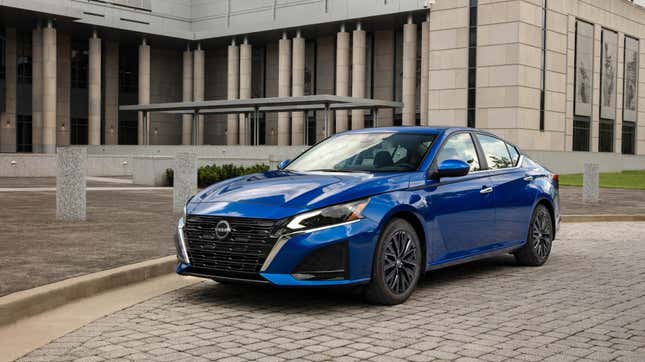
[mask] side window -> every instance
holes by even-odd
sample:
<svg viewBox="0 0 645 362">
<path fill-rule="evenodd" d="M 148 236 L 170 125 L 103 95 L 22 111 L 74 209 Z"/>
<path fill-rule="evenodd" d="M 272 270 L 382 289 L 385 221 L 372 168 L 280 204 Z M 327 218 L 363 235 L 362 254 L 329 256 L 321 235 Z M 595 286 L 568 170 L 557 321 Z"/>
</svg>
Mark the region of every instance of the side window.
<svg viewBox="0 0 645 362">
<path fill-rule="evenodd" d="M 513 145 L 507 144 L 507 146 L 512 162 L 512 167 L 517 166 L 519 159 L 520 156 L 518 151 L 517 150 Z"/>
<path fill-rule="evenodd" d="M 453 159 L 461 160 L 470 164 L 470 171 L 476 171 L 480 170 L 480 165 L 475 146 L 469 133 L 459 133 L 454 135 L 453 135 L 447 140 L 437 158 L 437 165 L 446 160 Z"/>
<path fill-rule="evenodd" d="M 500 169 L 512 167 L 513 165 L 506 143 L 496 138 L 478 134 L 477 136 L 486 158 L 489 169 Z"/>
</svg>

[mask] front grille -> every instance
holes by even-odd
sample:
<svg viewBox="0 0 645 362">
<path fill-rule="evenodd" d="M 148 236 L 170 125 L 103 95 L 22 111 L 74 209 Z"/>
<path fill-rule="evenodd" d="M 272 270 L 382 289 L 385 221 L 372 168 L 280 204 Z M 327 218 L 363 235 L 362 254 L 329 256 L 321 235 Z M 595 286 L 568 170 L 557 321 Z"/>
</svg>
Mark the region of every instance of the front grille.
<svg viewBox="0 0 645 362">
<path fill-rule="evenodd" d="M 259 273 L 262 266 L 277 240 L 276 233 L 279 226 L 277 221 L 264 219 L 236 218 L 213 216 L 189 215 L 185 223 L 184 234 L 191 266 L 207 271 L 214 276 L 221 276 L 250 279 L 262 279 Z M 224 219 L 231 225 L 231 230 L 227 237 L 220 239 L 215 236 L 215 230 L 217 223 Z"/>
</svg>

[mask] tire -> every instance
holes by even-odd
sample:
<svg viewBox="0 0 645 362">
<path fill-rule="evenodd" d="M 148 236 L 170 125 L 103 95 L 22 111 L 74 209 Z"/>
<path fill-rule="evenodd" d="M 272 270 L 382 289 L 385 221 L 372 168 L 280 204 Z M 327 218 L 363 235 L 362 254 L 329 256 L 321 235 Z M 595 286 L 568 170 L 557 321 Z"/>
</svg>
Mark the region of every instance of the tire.
<svg viewBox="0 0 645 362">
<path fill-rule="evenodd" d="M 524 246 L 515 253 L 516 262 L 523 266 L 541 266 L 548 260 L 550 253 L 554 236 L 554 222 L 548 209 L 544 205 L 540 204 L 536 206 L 531 219 L 527 237 L 527 241 Z"/>
<path fill-rule="evenodd" d="M 364 292 L 364 296 L 367 301 L 374 304 L 389 305 L 399 304 L 407 300 L 414 290 L 420 277 L 422 268 L 422 249 L 419 237 L 411 224 L 402 219 L 393 219 L 384 229 L 379 238 L 372 266 L 372 277 Z"/>
</svg>

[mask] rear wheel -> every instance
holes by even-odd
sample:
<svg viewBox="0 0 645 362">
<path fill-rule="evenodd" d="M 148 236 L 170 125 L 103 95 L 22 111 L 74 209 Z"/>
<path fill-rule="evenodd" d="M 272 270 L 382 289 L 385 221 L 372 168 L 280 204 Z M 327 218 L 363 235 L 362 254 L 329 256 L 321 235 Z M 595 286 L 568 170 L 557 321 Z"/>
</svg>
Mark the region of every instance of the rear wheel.
<svg viewBox="0 0 645 362">
<path fill-rule="evenodd" d="M 548 260 L 550 253 L 554 236 L 554 224 L 549 211 L 544 205 L 540 204 L 535 208 L 532 216 L 528 234 L 528 239 L 525 245 L 515 253 L 515 258 L 520 265 L 531 266 L 541 266 Z"/>
<path fill-rule="evenodd" d="M 378 304 L 391 305 L 402 303 L 412 294 L 420 277 L 422 266 L 422 250 L 419 238 L 414 228 L 406 221 L 402 219 L 394 219 L 386 226 L 379 239 L 373 263 L 372 279 L 365 290 L 365 298 L 370 302 Z"/>
</svg>

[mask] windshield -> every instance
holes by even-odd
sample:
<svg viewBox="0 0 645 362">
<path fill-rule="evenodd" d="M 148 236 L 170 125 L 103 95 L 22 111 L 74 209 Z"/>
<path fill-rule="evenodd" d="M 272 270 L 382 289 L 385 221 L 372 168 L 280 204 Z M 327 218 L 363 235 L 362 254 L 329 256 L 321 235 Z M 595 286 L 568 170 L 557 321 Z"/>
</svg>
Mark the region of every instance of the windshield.
<svg viewBox="0 0 645 362">
<path fill-rule="evenodd" d="M 413 171 L 417 169 L 437 135 L 430 134 L 378 133 L 349 133 L 339 135 L 328 139 L 315 146 L 290 163 L 285 169 L 292 171 L 304 172 L 311 171 L 343 172 L 390 172 Z"/>
</svg>

